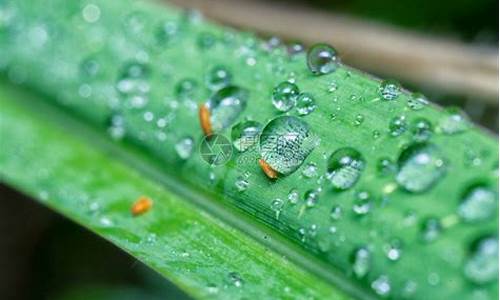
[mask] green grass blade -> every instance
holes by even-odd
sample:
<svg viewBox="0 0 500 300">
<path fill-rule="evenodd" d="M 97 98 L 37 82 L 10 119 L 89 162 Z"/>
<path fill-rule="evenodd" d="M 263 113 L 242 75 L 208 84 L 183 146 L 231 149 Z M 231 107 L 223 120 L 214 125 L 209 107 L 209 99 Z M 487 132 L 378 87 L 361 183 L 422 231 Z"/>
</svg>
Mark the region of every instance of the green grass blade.
<svg viewBox="0 0 500 300">
<path fill-rule="evenodd" d="M 279 252 L 285 252 L 307 270 L 336 284 L 359 298 L 375 296 L 398 298 L 438 299 L 492 297 L 498 293 L 497 274 L 484 279 L 470 278 L 470 262 L 476 261 L 472 253 L 480 237 L 497 236 L 498 226 L 498 144 L 494 137 L 465 121 L 452 121 L 449 113 L 431 105 L 413 110 L 415 98 L 405 91 L 392 101 L 383 100 L 379 92 L 380 81 L 344 65 L 329 75 L 313 76 L 306 67 L 304 52 L 291 58 L 283 47 L 272 47 L 249 34 L 239 33 L 202 21 L 195 17 L 172 9 L 141 2 L 100 1 L 97 11 L 94 6 L 67 3 L 61 0 L 53 0 L 43 4 L 19 0 L 4 7 L 12 15 L 0 29 L 0 67 L 12 82 L 24 85 L 48 96 L 46 101 L 64 108 L 102 132 L 111 131 L 115 138 L 123 133 L 123 141 L 114 147 L 123 148 L 132 145 L 141 152 L 137 161 L 125 161 L 125 165 L 155 182 L 166 176 L 177 179 L 183 189 L 207 194 L 199 204 L 230 224 L 250 232 L 252 236 L 264 243 L 265 238 L 251 233 L 257 221 L 293 245 L 280 248 L 281 240 L 271 247 Z M 248 106 L 233 124 L 246 118 L 265 124 L 280 114 L 271 103 L 272 89 L 284 80 L 294 81 L 301 90 L 312 94 L 316 100 L 317 110 L 302 118 L 321 141 L 296 172 L 272 182 L 264 176 L 257 163 L 260 153 L 256 147 L 234 155 L 226 165 L 213 168 L 195 152 L 180 158 L 178 143 L 189 136 L 197 146 L 203 137 L 196 110 L 212 93 L 206 84 L 207 73 L 215 66 L 224 65 L 233 75 L 232 82 L 249 90 Z M 397 184 L 406 149 L 422 139 L 439 155 L 440 173 L 406 174 L 407 180 L 419 185 L 429 178 L 434 184 L 421 193 L 410 193 Z M 328 155 L 343 147 L 352 147 L 360 153 L 366 165 L 354 187 L 342 192 L 335 192 L 324 177 Z M 479 183 L 495 197 L 488 210 L 495 211 L 479 222 L 469 223 L 459 211 L 464 194 Z M 147 103 L 133 109 L 134 98 L 128 98 L 116 88 L 126 67 L 139 62 L 147 73 L 138 96 Z M 291 189 L 297 189 L 301 199 L 297 205 L 287 201 L 278 214 L 273 203 L 276 199 L 286 200 Z M 353 252 L 364 246 L 370 254 L 369 259 L 353 267 Z M 303 198 L 306 192 L 319 189 L 319 198 L 313 208 L 306 208 Z M 309 163 L 316 163 L 318 176 L 307 179 L 302 172 Z M 179 94 L 179 85 L 188 78 L 196 86 Z M 235 184 L 241 176 L 247 176 L 248 188 L 241 192 Z M 332 220 L 331 209 L 338 206 L 343 212 L 341 219 Z M 251 216 L 238 224 L 236 207 Z M 383 174 L 379 165 L 382 158 L 388 158 L 387 174 Z M 15 183 L 15 173 L 2 171 L 6 180 Z M 432 127 L 422 133 L 417 127 L 424 120 Z M 499 256 L 488 256 L 485 264 L 493 267 Z M 121 119 L 124 125 L 110 127 L 110 120 Z M 57 181 L 62 189 L 70 184 L 65 177 Z M 17 127 L 6 121 L 5 135 Z M 20 190 L 29 190 L 29 183 L 16 183 Z M 79 130 L 67 128 L 77 138 L 83 139 Z M 432 242 L 423 241 L 427 234 L 437 234 Z M 151 164 L 161 174 L 148 174 Z M 426 224 L 433 224 L 437 230 L 425 231 Z M 220 133 L 230 136 L 231 125 Z M 103 145 L 94 143 L 96 156 Z M 5 156 L 2 166 L 10 163 L 10 155 Z M 66 172 L 81 166 L 75 163 Z M 300 254 L 306 252 L 302 262 Z"/>
</svg>

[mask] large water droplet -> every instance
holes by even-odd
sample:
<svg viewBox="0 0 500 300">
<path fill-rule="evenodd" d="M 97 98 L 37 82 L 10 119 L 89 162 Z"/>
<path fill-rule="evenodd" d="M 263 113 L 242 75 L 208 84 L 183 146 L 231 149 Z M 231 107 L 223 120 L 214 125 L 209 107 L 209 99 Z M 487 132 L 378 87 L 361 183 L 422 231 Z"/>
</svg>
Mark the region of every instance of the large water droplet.
<svg viewBox="0 0 500 300">
<path fill-rule="evenodd" d="M 352 266 L 352 270 L 356 277 L 358 278 L 362 278 L 366 276 L 370 270 L 371 266 L 371 262 L 372 256 L 369 250 L 365 247 L 360 247 L 353 252 L 351 258 Z"/>
<path fill-rule="evenodd" d="M 391 80 L 386 80 L 382 81 L 379 87 L 379 93 L 382 97 L 383 99 L 388 100 L 394 100 L 398 98 L 401 92 L 400 89 L 400 85 L 397 81 Z"/>
<path fill-rule="evenodd" d="M 261 124 L 255 121 L 243 121 L 232 127 L 231 133 L 231 137 L 233 144 L 237 150 L 241 152 L 245 151 L 251 147 L 258 142 L 258 138 L 261 131 Z"/>
<path fill-rule="evenodd" d="M 444 110 L 445 114 L 440 119 L 438 125 L 438 131 L 445 134 L 455 134 L 463 132 L 468 129 L 470 125 L 467 117 L 463 111 L 458 108 L 454 107 L 450 107 Z"/>
<path fill-rule="evenodd" d="M 353 148 L 349 147 L 345 147 L 337 150 L 329 157 L 327 168 L 327 177 L 330 181 L 335 189 L 341 190 L 345 190 L 350 188 L 357 182 L 363 171 L 365 166 L 365 161 L 359 152 Z"/>
<path fill-rule="evenodd" d="M 298 87 L 294 84 L 287 81 L 283 81 L 274 88 L 272 96 L 272 102 L 275 108 L 281 111 L 285 112 L 289 110 L 295 106 L 297 99 L 299 95 L 299 91 Z"/>
<path fill-rule="evenodd" d="M 314 98 L 311 94 L 307 93 L 301 93 L 298 98 L 297 101 L 297 105 L 296 107 L 298 114 L 303 116 L 309 114 L 315 110 L 316 106 Z"/>
<path fill-rule="evenodd" d="M 458 209 L 458 214 L 467 222 L 474 222 L 483 221 L 487 220 L 491 218 L 496 214 L 497 210 L 497 203 L 498 199 L 497 195 L 494 191 L 487 187 L 483 185 L 474 185 L 467 190 Z"/>
<path fill-rule="evenodd" d="M 284 174 L 289 174 L 296 170 L 303 162 L 310 153 L 316 146 L 318 140 L 310 131 L 307 123 L 296 117 L 288 116 L 280 116 L 269 122 L 264 128 L 260 137 L 260 153 L 263 160 L 279 173 Z"/>
<path fill-rule="evenodd" d="M 210 70 L 206 76 L 206 82 L 208 87 L 212 90 L 217 90 L 229 85 L 231 81 L 232 77 L 232 76 L 228 69 L 223 66 L 216 66 Z"/>
<path fill-rule="evenodd" d="M 249 94 L 247 90 L 236 86 L 227 86 L 214 93 L 209 99 L 206 104 L 210 112 L 210 118 L 212 129 L 216 130 L 216 131 L 224 129 L 232 124 L 246 107 L 248 100 Z"/>
<path fill-rule="evenodd" d="M 445 173 L 445 164 L 440 152 L 436 147 L 430 144 L 413 144 L 403 151 L 400 155 L 398 161 L 398 165 L 399 169 L 396 178 L 397 183 L 406 190 L 413 193 L 420 193 L 429 189 L 441 179 L 442 179 Z"/>
<path fill-rule="evenodd" d="M 473 251 L 465 262 L 464 271 L 465 277 L 471 281 L 478 284 L 484 284 L 497 281 L 499 269 L 498 268 L 499 263 L 498 256 L 498 240 L 494 237 L 489 237 L 478 240 L 473 247 Z"/>
<path fill-rule="evenodd" d="M 337 51 L 332 47 L 326 44 L 316 44 L 309 49 L 307 56 L 307 64 L 309 69 L 313 74 L 318 75 L 327 74 L 333 72 L 338 68 L 340 64 L 340 60 L 338 56 Z"/>
</svg>

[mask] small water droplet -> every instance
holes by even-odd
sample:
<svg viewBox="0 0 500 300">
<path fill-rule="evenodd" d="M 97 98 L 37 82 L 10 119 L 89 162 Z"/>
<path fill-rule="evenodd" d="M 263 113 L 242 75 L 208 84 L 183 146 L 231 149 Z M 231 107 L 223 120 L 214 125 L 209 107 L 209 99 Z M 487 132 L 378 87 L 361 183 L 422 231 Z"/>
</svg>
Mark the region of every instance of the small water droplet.
<svg viewBox="0 0 500 300">
<path fill-rule="evenodd" d="M 437 239 L 439 236 L 442 230 L 442 226 L 440 221 L 436 218 L 427 218 L 422 222 L 421 231 L 422 239 L 426 242 L 431 242 Z"/>
<path fill-rule="evenodd" d="M 122 69 L 121 74 L 116 84 L 116 88 L 123 98 L 124 98 L 126 105 L 132 108 L 142 108 L 148 103 L 148 94 L 150 89 L 149 78 L 150 71 L 147 65 L 136 62 L 131 62 L 126 64 Z"/>
<path fill-rule="evenodd" d="M 337 205 L 334 205 L 330 213 L 330 216 L 332 220 L 336 221 L 341 219 L 343 214 L 343 211 L 341 207 Z"/>
<path fill-rule="evenodd" d="M 388 296 L 391 290 L 391 285 L 388 277 L 384 275 L 379 276 L 376 280 L 372 282 L 371 286 L 374 291 L 379 295 L 383 297 L 384 297 Z"/>
<path fill-rule="evenodd" d="M 382 97 L 383 99 L 388 100 L 394 100 L 398 98 L 401 92 L 400 89 L 401 89 L 400 85 L 397 81 L 393 80 L 385 80 L 380 83 L 379 89 L 379 93 Z"/>
<path fill-rule="evenodd" d="M 498 240 L 494 237 L 487 237 L 476 241 L 472 247 L 472 252 L 467 259 L 464 266 L 464 274 L 467 279 L 477 284 L 485 284 L 498 280 L 498 274 L 499 270 L 498 268 L 499 262 L 498 255 Z"/>
<path fill-rule="evenodd" d="M 296 108 L 299 115 L 304 116 L 309 114 L 315 110 L 316 108 L 316 104 L 314 98 L 311 94 L 307 93 L 301 93 L 298 98 Z"/>
<path fill-rule="evenodd" d="M 377 171 L 379 175 L 383 176 L 387 176 L 393 174 L 397 171 L 397 166 L 390 158 L 386 157 L 383 157 L 378 160 L 377 165 Z"/>
<path fill-rule="evenodd" d="M 422 118 L 420 118 L 413 121 L 411 126 L 411 130 L 413 134 L 413 137 L 414 141 L 419 142 L 424 142 L 429 140 L 432 135 L 432 126 L 430 122 L 426 119 Z"/>
<path fill-rule="evenodd" d="M 295 42 L 288 45 L 287 50 L 288 54 L 293 57 L 304 52 L 305 50 L 305 49 L 304 45 L 298 42 Z"/>
<path fill-rule="evenodd" d="M 198 83 L 193 79 L 186 78 L 181 80 L 176 84 L 175 89 L 175 95 L 181 100 L 197 100 Z"/>
<path fill-rule="evenodd" d="M 294 188 L 290 190 L 287 197 L 289 202 L 294 205 L 298 203 L 299 199 L 299 193 L 297 189 Z"/>
<path fill-rule="evenodd" d="M 258 142 L 259 135 L 261 131 L 262 125 L 258 122 L 248 120 L 250 121 L 243 121 L 239 123 L 232 127 L 231 134 L 231 138 L 234 146 L 238 151 L 243 152 L 247 150 L 251 147 Z"/>
<path fill-rule="evenodd" d="M 371 211 L 372 205 L 371 195 L 366 191 L 361 191 L 357 193 L 356 194 L 352 208 L 355 214 L 360 216 L 368 214 Z"/>
<path fill-rule="evenodd" d="M 239 273 L 235 272 L 230 272 L 228 275 L 229 282 L 234 286 L 238 288 L 242 287 L 244 283 L 244 282 Z"/>
<path fill-rule="evenodd" d="M 297 117 L 287 116 L 281 116 L 272 120 L 266 125 L 261 134 L 259 143 L 260 147 L 260 153 L 263 160 L 279 173 L 284 174 L 289 174 L 297 169 L 316 146 L 318 142 L 317 138 L 310 132 L 308 124 Z"/>
<path fill-rule="evenodd" d="M 310 208 L 315 206 L 317 203 L 319 199 L 319 192 L 315 190 L 308 190 L 305 194 L 304 199 L 306 206 L 306 207 Z"/>
<path fill-rule="evenodd" d="M 298 87 L 294 84 L 287 81 L 279 83 L 273 90 L 272 97 L 272 102 L 275 108 L 280 111 L 284 112 L 288 111 L 296 105 L 296 102 L 299 95 L 299 91 Z"/>
<path fill-rule="evenodd" d="M 116 114 L 112 115 L 109 122 L 108 131 L 112 139 L 117 140 L 118 140 L 122 139 L 125 135 L 126 131 L 125 130 L 125 122 L 123 117 L 119 114 Z"/>
<path fill-rule="evenodd" d="M 365 247 L 360 247 L 353 252 L 351 256 L 352 268 L 353 273 L 354 273 L 357 278 L 362 278 L 366 276 L 370 270 L 371 266 L 371 264 L 372 256 L 369 250 Z"/>
<path fill-rule="evenodd" d="M 429 102 L 426 97 L 422 94 L 418 93 L 413 93 L 409 98 L 407 104 L 407 105 L 410 109 L 415 110 L 415 111 L 420 110 L 427 106 Z"/>
<path fill-rule="evenodd" d="M 211 48 L 216 44 L 216 40 L 215 36 L 211 33 L 207 32 L 202 32 L 198 34 L 196 42 L 197 46 L 202 50 L 205 50 Z"/>
<path fill-rule="evenodd" d="M 359 152 L 353 148 L 349 147 L 345 147 L 337 150 L 329 157 L 327 168 L 327 177 L 330 181 L 335 189 L 341 190 L 345 190 L 350 188 L 357 182 L 363 171 L 365 166 L 365 161 Z"/>
<path fill-rule="evenodd" d="M 392 118 L 389 124 L 389 132 L 391 136 L 395 137 L 399 136 L 405 132 L 406 132 L 407 128 L 407 124 L 405 116 L 399 116 Z"/>
<path fill-rule="evenodd" d="M 184 137 L 177 142 L 175 146 L 175 149 L 180 158 L 184 160 L 189 158 L 192 154 L 194 147 L 194 142 L 193 138 L 189 137 Z"/>
<path fill-rule="evenodd" d="M 101 13 L 99 6 L 90 3 L 86 5 L 85 6 L 82 11 L 82 16 L 85 21 L 89 23 L 94 23 L 98 21 L 100 17 Z"/>
<path fill-rule="evenodd" d="M 380 131 L 376 130 L 373 130 L 372 135 L 373 139 L 378 139 L 381 135 Z"/>
<path fill-rule="evenodd" d="M 496 193 L 492 190 L 486 186 L 478 184 L 480 185 L 474 185 L 468 188 L 466 192 L 462 198 L 462 202 L 460 204 L 458 208 L 458 214 L 464 221 L 469 222 L 475 222 L 484 221 L 490 219 L 494 216 L 497 211 L 497 204 L 498 198 Z"/>
<path fill-rule="evenodd" d="M 208 87 L 212 90 L 217 90 L 229 85 L 232 79 L 232 75 L 226 67 L 222 66 L 215 66 L 210 70 L 206 76 L 206 83 Z"/>
<path fill-rule="evenodd" d="M 278 219 L 279 219 L 279 216 L 284 206 L 284 202 L 282 199 L 276 198 L 271 203 L 271 208 L 275 213 L 275 218 Z"/>
<path fill-rule="evenodd" d="M 384 250 L 388 259 L 392 261 L 396 261 L 400 259 L 402 252 L 401 240 L 395 239 L 389 243 L 385 245 Z"/>
<path fill-rule="evenodd" d="M 307 56 L 307 64 L 309 69 L 313 74 L 317 75 L 321 75 L 331 73 L 335 71 L 339 67 L 340 63 L 340 59 L 335 49 L 329 45 L 325 44 L 316 44 L 309 49 Z"/>
<path fill-rule="evenodd" d="M 338 85 L 336 81 L 330 81 L 328 84 L 327 91 L 331 93 L 335 92 L 338 88 Z"/>
<path fill-rule="evenodd" d="M 444 113 L 445 113 L 440 119 L 438 123 L 438 132 L 450 135 L 453 134 L 457 134 L 465 131 L 469 128 L 470 124 L 467 117 L 463 111 L 456 107 L 450 107 L 446 109 L 445 108 Z"/>
<path fill-rule="evenodd" d="M 243 192 L 244 191 L 248 188 L 249 184 L 249 176 L 250 174 L 245 172 L 245 173 L 242 174 L 238 176 L 235 182 L 235 185 L 239 192 Z"/>
<path fill-rule="evenodd" d="M 353 123 L 354 126 L 360 126 L 364 121 L 364 116 L 361 114 L 357 114 Z"/>
<path fill-rule="evenodd" d="M 227 86 L 214 93 L 209 99 L 206 104 L 211 114 L 210 117 L 212 129 L 219 131 L 231 125 L 246 107 L 248 100 L 249 94 L 247 90 L 236 86 Z"/>
<path fill-rule="evenodd" d="M 398 165 L 399 169 L 396 175 L 396 180 L 398 184 L 408 192 L 419 193 L 426 191 L 442 179 L 445 172 L 445 163 L 437 147 L 430 144 L 419 144 L 417 143 L 410 146 L 401 153 L 398 160 Z"/>
<path fill-rule="evenodd" d="M 317 167 L 316 163 L 312 162 L 311 162 L 307 164 L 306 164 L 302 172 L 302 175 L 307 178 L 317 177 Z"/>
</svg>

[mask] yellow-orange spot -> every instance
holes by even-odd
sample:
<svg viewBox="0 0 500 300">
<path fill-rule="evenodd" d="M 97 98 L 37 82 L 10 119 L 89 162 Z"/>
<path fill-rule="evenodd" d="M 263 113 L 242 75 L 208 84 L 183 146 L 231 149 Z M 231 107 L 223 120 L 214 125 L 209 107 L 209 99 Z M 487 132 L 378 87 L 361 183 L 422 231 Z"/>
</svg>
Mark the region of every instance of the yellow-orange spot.
<svg viewBox="0 0 500 300">
<path fill-rule="evenodd" d="M 201 104 L 199 107 L 199 117 L 201 128 L 205 135 L 208 136 L 213 134 L 210 118 L 210 112 L 208 108 L 205 104 Z"/>
<path fill-rule="evenodd" d="M 145 196 L 140 196 L 134 203 L 131 208 L 131 212 L 133 216 L 137 216 L 145 213 L 149 211 L 153 205 L 153 201 L 149 198 Z"/>
<path fill-rule="evenodd" d="M 272 168 L 269 164 L 262 159 L 259 159 L 259 164 L 261 168 L 268 178 L 275 179 L 278 177 L 278 172 Z"/>
</svg>

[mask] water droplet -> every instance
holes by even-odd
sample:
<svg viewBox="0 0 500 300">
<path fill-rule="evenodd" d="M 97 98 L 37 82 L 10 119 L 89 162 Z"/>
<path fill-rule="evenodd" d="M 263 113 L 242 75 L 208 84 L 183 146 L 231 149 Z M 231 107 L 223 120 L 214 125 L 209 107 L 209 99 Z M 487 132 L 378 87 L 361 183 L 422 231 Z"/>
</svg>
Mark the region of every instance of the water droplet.
<svg viewBox="0 0 500 300">
<path fill-rule="evenodd" d="M 363 191 L 356 193 L 356 197 L 355 197 L 352 209 L 356 215 L 364 215 L 368 214 L 371 210 L 372 206 L 371 195 L 366 191 Z"/>
<path fill-rule="evenodd" d="M 330 81 L 328 84 L 327 91 L 331 93 L 335 92 L 338 88 L 338 85 L 336 81 Z"/>
<path fill-rule="evenodd" d="M 354 126 L 360 126 L 364 121 L 364 116 L 361 114 L 357 114 L 353 123 Z"/>
<path fill-rule="evenodd" d="M 308 190 L 305 194 L 304 199 L 306 206 L 306 207 L 310 208 L 315 206 L 317 203 L 319 199 L 319 195 L 318 191 L 314 190 Z"/>
<path fill-rule="evenodd" d="M 365 247 L 360 247 L 353 252 L 351 258 L 352 266 L 352 270 L 356 277 L 358 278 L 362 278 L 366 276 L 370 270 L 371 266 L 371 264 L 372 256 L 369 250 Z"/>
<path fill-rule="evenodd" d="M 498 268 L 499 263 L 498 256 L 498 240 L 494 237 L 486 237 L 475 242 L 472 248 L 472 252 L 466 260 L 464 268 L 464 274 L 467 279 L 477 284 L 484 284 L 497 281 L 499 269 Z"/>
<path fill-rule="evenodd" d="M 415 111 L 420 110 L 427 106 L 429 102 L 425 96 L 419 93 L 413 93 L 409 98 L 407 104 L 407 105 L 410 109 L 415 110 Z"/>
<path fill-rule="evenodd" d="M 334 205 L 330 213 L 330 216 L 332 220 L 336 221 L 341 219 L 343 214 L 342 208 L 340 206 L 336 205 Z"/>
<path fill-rule="evenodd" d="M 357 182 L 363 171 L 365 166 L 365 161 L 359 152 L 353 148 L 347 147 L 336 150 L 329 158 L 327 168 L 327 177 L 331 182 L 334 188 L 340 190 L 345 190 L 350 188 Z"/>
<path fill-rule="evenodd" d="M 284 205 L 284 201 L 282 199 L 276 198 L 271 203 L 271 208 L 275 213 L 276 220 L 277 219 L 279 219 L 279 216 L 282 210 Z"/>
<path fill-rule="evenodd" d="M 193 138 L 189 137 L 184 137 L 177 142 L 175 146 L 175 149 L 177 153 L 181 159 L 188 159 L 191 155 L 193 151 L 194 147 L 194 142 Z"/>
<path fill-rule="evenodd" d="M 395 137 L 399 136 L 405 132 L 406 132 L 407 128 L 407 124 L 405 116 L 399 116 L 392 118 L 389 124 L 389 132 L 391 136 Z"/>
<path fill-rule="evenodd" d="M 224 129 L 232 124 L 246 107 L 248 100 L 249 94 L 247 90 L 236 86 L 227 86 L 214 93 L 209 99 L 206 104 L 211 114 L 210 118 L 212 129 L 216 130 L 216 131 Z"/>
<path fill-rule="evenodd" d="M 299 115 L 303 115 L 301 116 L 307 115 L 314 111 L 316 108 L 316 106 L 314 98 L 311 94 L 307 93 L 301 93 L 298 98 L 297 100 L 297 104 L 296 108 Z"/>
<path fill-rule="evenodd" d="M 229 85 L 232 79 L 232 76 L 228 69 L 223 66 L 215 66 L 210 70 L 206 76 L 206 82 L 208 87 L 212 90 L 217 90 Z"/>
<path fill-rule="evenodd" d="M 401 241 L 396 239 L 394 240 L 392 240 L 389 244 L 385 245 L 384 249 L 386 254 L 387 258 L 392 261 L 396 261 L 400 259 L 402 251 Z"/>
<path fill-rule="evenodd" d="M 387 176 L 393 174 L 397 171 L 397 166 L 390 158 L 386 157 L 383 157 L 378 160 L 377 165 L 377 169 L 378 173 L 382 176 Z"/>
<path fill-rule="evenodd" d="M 413 139 L 417 142 L 424 142 L 429 140 L 432 134 L 432 126 L 430 122 L 426 119 L 420 118 L 415 120 L 414 120 L 411 126 L 411 130 L 413 134 Z"/>
<path fill-rule="evenodd" d="M 244 191 L 248 188 L 249 184 L 249 180 L 248 179 L 250 175 L 250 173 L 246 173 L 246 172 L 241 175 L 238 176 L 235 182 L 235 185 L 239 192 L 243 192 Z"/>
<path fill-rule="evenodd" d="M 383 297 L 384 297 L 388 296 L 391 290 L 391 287 L 390 282 L 388 277 L 384 275 L 379 276 L 376 280 L 372 282 L 371 286 L 374 291 L 379 295 Z"/>
<path fill-rule="evenodd" d="M 388 100 L 394 100 L 398 98 L 401 92 L 400 89 L 401 89 L 400 85 L 397 81 L 393 80 L 386 80 L 382 81 L 379 87 L 379 92 L 383 99 Z"/>
<path fill-rule="evenodd" d="M 109 122 L 108 133 L 110 134 L 111 138 L 115 140 L 119 140 L 123 138 L 124 137 L 126 132 L 125 129 L 125 123 L 124 119 L 121 115 L 117 114 L 113 114 L 115 115 L 112 115 Z"/>
<path fill-rule="evenodd" d="M 197 100 L 197 95 L 196 95 L 198 88 L 198 83 L 193 79 L 186 78 L 181 80 L 176 84 L 175 89 L 175 95 L 181 100 Z"/>
<path fill-rule="evenodd" d="M 304 45 L 298 42 L 294 42 L 287 46 L 287 51 L 290 56 L 295 56 L 304 52 L 305 50 Z"/>
<path fill-rule="evenodd" d="M 302 172 L 302 175 L 307 178 L 317 177 L 317 167 L 316 163 L 312 162 L 311 162 L 307 164 L 306 164 Z"/>
<path fill-rule="evenodd" d="M 241 152 L 245 151 L 251 147 L 258 142 L 258 138 L 261 131 L 262 125 L 255 121 L 243 121 L 232 127 L 231 133 L 231 137 L 233 144 L 237 150 Z"/>
<path fill-rule="evenodd" d="M 132 62 L 125 65 L 117 82 L 116 87 L 124 99 L 127 106 L 134 108 L 142 108 L 148 103 L 148 94 L 150 89 L 149 78 L 150 69 L 146 65 L 136 62 Z"/>
<path fill-rule="evenodd" d="M 299 94 L 299 90 L 296 85 L 287 81 L 283 81 L 274 88 L 272 96 L 272 102 L 275 108 L 281 111 L 285 112 L 289 110 L 296 105 L 297 98 Z"/>
<path fill-rule="evenodd" d="M 398 184 L 408 192 L 419 193 L 426 191 L 443 178 L 445 171 L 445 163 L 437 147 L 430 144 L 413 144 L 403 151 L 400 155 L 398 161 L 398 165 L 399 169 L 396 175 L 396 180 Z"/>
<path fill-rule="evenodd" d="M 94 23 L 98 21 L 100 17 L 101 13 L 100 7 L 94 4 L 86 4 L 82 11 L 82 16 L 85 21 L 89 23 Z"/>
<path fill-rule="evenodd" d="M 381 135 L 380 131 L 376 130 L 375 129 L 372 133 L 373 140 L 374 139 L 378 139 Z"/>
<path fill-rule="evenodd" d="M 442 133 L 450 135 L 453 134 L 457 134 L 466 131 L 470 125 L 467 117 L 463 111 L 458 108 L 454 107 L 450 107 L 444 110 L 444 114 L 440 119 L 438 123 L 438 131 Z"/>
<path fill-rule="evenodd" d="M 318 75 L 326 74 L 334 72 L 338 68 L 340 64 L 340 60 L 338 56 L 337 51 L 332 47 L 326 44 L 316 44 L 309 49 L 307 56 L 307 64 L 309 69 L 313 74 Z"/>
<path fill-rule="evenodd" d="M 260 137 L 260 152 L 261 156 L 266 163 L 270 165 L 273 169 L 282 174 L 289 174 L 297 169 L 316 146 L 318 141 L 316 137 L 310 132 L 308 124 L 297 117 L 287 116 L 280 116 L 269 122 L 264 128 Z"/>
<path fill-rule="evenodd" d="M 440 221 L 436 218 L 427 218 L 422 222 L 421 231 L 422 239 L 426 242 L 431 242 L 437 239 L 439 236 L 442 230 L 442 226 Z"/>
<path fill-rule="evenodd" d="M 230 272 L 228 275 L 229 282 L 236 287 L 239 288 L 243 286 L 244 282 L 240 275 L 236 272 Z"/>
<path fill-rule="evenodd" d="M 299 197 L 299 193 L 297 189 L 294 188 L 290 190 L 287 197 L 289 202 L 294 205 L 298 203 Z"/>
<path fill-rule="evenodd" d="M 211 33 L 207 32 L 200 32 L 198 36 L 196 42 L 197 45 L 200 49 L 205 50 L 211 48 L 215 45 L 216 41 L 216 40 L 215 36 Z"/>
<path fill-rule="evenodd" d="M 157 47 L 161 47 L 162 48 L 170 44 L 174 38 L 178 35 L 179 31 L 179 27 L 177 23 L 172 21 L 166 21 L 156 28 L 155 33 L 155 42 Z"/>
<path fill-rule="evenodd" d="M 498 198 L 496 193 L 489 188 L 483 185 L 472 185 L 466 192 L 458 209 L 458 213 L 462 219 L 468 222 L 475 222 L 484 221 L 492 218 L 496 214 L 497 210 L 497 202 Z"/>
</svg>

